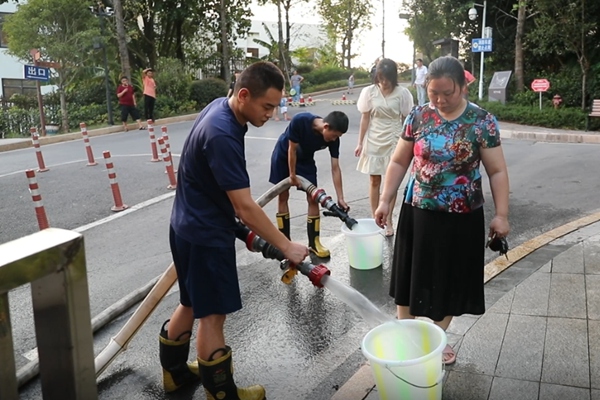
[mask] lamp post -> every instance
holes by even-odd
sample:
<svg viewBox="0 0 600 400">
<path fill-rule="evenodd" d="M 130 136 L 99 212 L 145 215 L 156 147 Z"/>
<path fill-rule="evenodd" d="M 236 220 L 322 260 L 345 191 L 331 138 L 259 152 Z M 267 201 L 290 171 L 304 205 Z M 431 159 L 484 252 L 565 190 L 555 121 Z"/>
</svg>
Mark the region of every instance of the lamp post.
<svg viewBox="0 0 600 400">
<path fill-rule="evenodd" d="M 483 4 L 473 3 L 473 7 L 468 12 L 469 19 L 474 20 L 476 19 L 478 15 L 477 10 L 475 6 L 483 7 L 481 34 L 482 38 L 486 38 L 486 23 L 487 5 L 487 1 L 484 0 Z M 484 66 L 484 54 L 485 54 L 482 50 L 480 53 L 480 66 L 479 87 L 479 91 L 478 96 L 479 100 L 483 100 L 483 88 Z"/>
<path fill-rule="evenodd" d="M 413 85 L 416 78 L 415 63 L 416 65 L 416 44 L 414 38 L 412 44 L 413 49 L 412 60 L 411 70 L 411 74 L 412 84 L 413 82 Z M 413 17 L 415 18 L 415 28 L 416 26 L 416 15 L 414 15 L 407 13 L 399 13 L 399 18 L 401 19 L 410 20 L 412 16 Z"/>
<path fill-rule="evenodd" d="M 107 54 L 106 49 L 106 45 L 104 39 L 97 45 L 102 47 L 103 51 L 104 72 L 105 82 L 106 95 L 108 118 L 108 125 L 114 125 L 113 112 L 112 107 L 109 74 Z M 101 35 L 103 39 L 105 35 L 105 23 L 104 18 L 109 17 L 113 15 L 113 10 L 109 7 L 105 7 L 101 4 L 96 7 L 93 6 L 89 7 L 91 12 L 100 20 Z"/>
<path fill-rule="evenodd" d="M 385 58 L 385 0 L 382 0 L 382 58 Z"/>
</svg>

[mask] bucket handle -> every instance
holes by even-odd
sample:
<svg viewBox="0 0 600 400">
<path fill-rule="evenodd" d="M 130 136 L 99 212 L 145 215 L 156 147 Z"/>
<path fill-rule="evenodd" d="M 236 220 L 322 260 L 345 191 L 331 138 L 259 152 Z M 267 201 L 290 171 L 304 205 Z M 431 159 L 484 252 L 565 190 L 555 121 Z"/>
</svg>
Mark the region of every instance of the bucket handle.
<svg viewBox="0 0 600 400">
<path fill-rule="evenodd" d="M 399 376 L 391 370 L 391 369 L 386 363 L 385 367 L 393 376 L 405 383 L 416 388 L 423 389 L 429 389 L 434 387 L 442 383 L 445 373 L 445 367 L 443 364 L 441 374 L 437 381 L 433 384 L 428 386 L 423 386 L 412 383 Z"/>
</svg>

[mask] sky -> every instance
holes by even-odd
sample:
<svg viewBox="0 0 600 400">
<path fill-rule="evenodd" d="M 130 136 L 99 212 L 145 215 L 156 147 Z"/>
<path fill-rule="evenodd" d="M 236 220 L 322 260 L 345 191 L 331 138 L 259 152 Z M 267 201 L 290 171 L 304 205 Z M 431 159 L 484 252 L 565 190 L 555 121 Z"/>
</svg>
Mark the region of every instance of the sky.
<svg viewBox="0 0 600 400">
<path fill-rule="evenodd" d="M 383 33 L 382 29 L 383 17 L 383 10 L 382 1 L 385 1 L 385 57 L 411 65 L 413 52 L 411 40 L 402 32 L 407 27 L 407 21 L 399 19 L 398 15 L 399 11 L 398 0 L 371 0 L 374 7 L 374 13 L 371 20 L 372 28 L 364 31 L 359 35 L 356 50 L 357 56 L 353 61 L 353 66 L 359 66 L 370 67 L 376 58 L 382 55 L 381 45 Z M 323 22 L 315 10 L 316 0 L 309 0 L 309 2 L 294 6 L 290 11 L 290 19 L 292 23 L 303 23 L 318 24 Z M 277 10 L 274 5 L 258 6 L 255 0 L 251 6 L 254 15 L 251 19 L 277 22 Z"/>
</svg>

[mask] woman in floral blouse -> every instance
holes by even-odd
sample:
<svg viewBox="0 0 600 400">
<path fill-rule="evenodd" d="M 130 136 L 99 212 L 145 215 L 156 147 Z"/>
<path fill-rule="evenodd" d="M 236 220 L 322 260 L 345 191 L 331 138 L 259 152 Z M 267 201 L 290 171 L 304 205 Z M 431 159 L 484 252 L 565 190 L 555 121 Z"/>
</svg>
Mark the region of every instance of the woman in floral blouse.
<svg viewBox="0 0 600 400">
<path fill-rule="evenodd" d="M 482 162 L 489 178 L 495 210 L 487 236 L 505 237 L 509 232 L 508 213 L 509 182 L 496 119 L 493 115 L 466 100 L 463 96 L 467 88 L 463 67 L 456 58 L 442 56 L 430 64 L 426 84 L 430 104 L 415 107 L 405 121 L 402 135 L 389 164 L 379 205 L 375 213 L 376 221 L 381 227 L 385 226 L 390 210 L 390 204 L 412 161 L 412 165 L 399 218 L 393 260 L 390 293 L 398 307 L 398 318 L 403 319 L 425 316 L 430 318 L 445 331 L 454 317 L 467 313 L 479 315 L 485 312 L 483 280 L 485 237 L 483 206 L 482 179 L 478 168 Z M 454 350 L 448 345 L 443 354 L 444 364 L 452 364 L 456 358 Z"/>
</svg>

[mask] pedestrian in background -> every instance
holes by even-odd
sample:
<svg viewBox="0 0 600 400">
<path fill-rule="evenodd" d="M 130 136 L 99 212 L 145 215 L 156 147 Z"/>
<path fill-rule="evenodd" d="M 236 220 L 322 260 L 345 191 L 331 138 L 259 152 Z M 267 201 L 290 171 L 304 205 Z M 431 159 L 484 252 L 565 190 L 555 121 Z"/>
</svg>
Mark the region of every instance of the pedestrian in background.
<svg viewBox="0 0 600 400">
<path fill-rule="evenodd" d="M 405 319 L 426 316 L 443 329 L 447 329 L 453 317 L 468 313 L 481 316 L 485 310 L 484 288 L 483 284 L 485 236 L 482 179 L 479 169 L 482 162 L 489 178 L 495 210 L 489 226 L 488 237 L 505 237 L 509 232 L 509 180 L 496 119 L 493 115 L 464 99 L 463 95 L 466 84 L 463 67 L 457 59 L 448 56 L 439 58 L 431 63 L 426 83 L 430 105 L 416 106 L 405 121 L 403 133 L 388 168 L 380 203 L 375 213 L 377 225 L 386 226 L 390 212 L 390 205 L 411 163 L 412 167 L 404 194 L 393 255 L 390 294 L 395 299 L 399 319 Z M 455 352 L 449 344 L 443 351 L 443 363 L 452 364 L 456 358 Z"/>
<path fill-rule="evenodd" d="M 348 79 L 348 94 L 353 94 L 353 90 L 355 81 L 354 75 L 352 72 Z"/>
<path fill-rule="evenodd" d="M 344 199 L 341 169 L 339 165 L 339 159 L 340 137 L 347 131 L 349 123 L 347 115 L 339 111 L 333 111 L 324 118 L 310 113 L 300 113 L 294 116 L 284 132 L 280 136 L 272 153 L 269 182 L 276 184 L 288 177 L 293 186 L 299 186 L 297 175 L 302 176 L 317 187 L 317 168 L 314 156 L 315 152 L 327 148 L 330 154 L 332 179 L 336 192 L 338 205 L 343 209 L 347 210 L 348 206 Z M 320 243 L 320 223 L 319 204 L 307 193 L 308 210 L 307 219 L 307 230 L 310 250 L 318 257 L 325 258 L 330 256 L 329 250 Z M 289 189 L 278 195 L 278 211 L 276 216 L 279 230 L 290 239 Z"/>
<path fill-rule="evenodd" d="M 377 66 L 375 79 L 376 83 L 365 88 L 361 92 L 356 106 L 361 113 L 358 142 L 354 155 L 359 158 L 357 170 L 368 175 L 370 180 L 369 195 L 372 216 L 374 216 L 379 200 L 382 176 L 385 172 L 402 130 L 402 123 L 411 110 L 414 104 L 413 96 L 408 89 L 398 85 L 398 78 L 397 65 L 392 59 L 382 59 Z M 392 221 L 392 213 L 395 196 L 391 203 L 391 208 L 386 229 L 386 236 L 392 236 L 394 233 Z"/>
<path fill-rule="evenodd" d="M 227 98 L 231 97 L 232 96 L 234 92 L 235 84 L 241 72 L 242 71 L 236 70 L 234 74 L 234 78 L 230 84 L 229 89 L 227 94 Z"/>
<path fill-rule="evenodd" d="M 145 116 L 146 120 L 150 120 L 155 121 L 154 115 L 154 111 L 156 99 L 156 83 L 154 79 L 154 70 L 151 68 L 147 68 L 143 70 L 143 75 L 142 79 L 143 85 L 144 102 Z"/>
<path fill-rule="evenodd" d="M 469 86 L 474 83 L 477 79 L 467 70 L 465 69 L 464 71 L 466 86 L 464 95 L 467 100 L 469 99 Z"/>
<path fill-rule="evenodd" d="M 299 75 L 297 70 L 296 69 L 291 77 L 292 94 L 294 103 L 295 102 L 299 102 L 300 98 L 301 90 L 301 84 L 304 79 L 301 75 Z"/>
<path fill-rule="evenodd" d="M 288 115 L 288 105 L 287 107 L 288 102 L 285 89 L 282 92 L 282 97 L 278 106 L 275 111 L 274 116 L 275 121 L 279 121 L 279 113 L 281 113 L 283 121 L 289 121 L 290 117 Z"/>
<path fill-rule="evenodd" d="M 135 89 L 129 82 L 128 77 L 121 77 L 121 83 L 117 89 L 117 95 L 121 110 L 121 120 L 125 131 L 128 132 L 128 127 L 127 122 L 129 115 L 137 122 L 138 129 L 142 130 L 146 129 L 141 122 L 139 113 L 135 97 Z"/>
<path fill-rule="evenodd" d="M 426 93 L 425 82 L 428 70 L 426 66 L 422 64 L 424 63 L 420 58 L 416 60 L 417 67 L 415 71 L 415 76 L 414 87 L 416 88 L 417 94 L 418 105 L 422 105 L 426 103 L 427 99 L 426 98 Z"/>
<path fill-rule="evenodd" d="M 309 254 L 307 246 L 291 242 L 276 228 L 260 206 L 252 198 L 245 157 L 244 138 L 250 124 L 260 128 L 270 118 L 281 97 L 285 81 L 282 72 L 272 63 L 258 62 L 245 69 L 238 78 L 231 98 L 218 98 L 205 107 L 198 116 L 183 146 L 178 172 L 178 183 L 170 223 L 170 245 L 178 278 L 180 303 L 169 321 L 164 323 L 160 332 L 160 356 L 165 389 L 172 392 L 186 383 L 201 380 L 208 399 L 264 400 L 265 389 L 258 385 L 239 389 L 233 380 L 232 349 L 226 345 L 223 328 L 227 315 L 241 309 L 242 305 L 237 271 L 235 242 L 236 216 L 255 233 L 283 252 L 290 262 L 297 265 Z M 197 363 L 187 363 L 193 326 L 197 318 L 198 322 L 196 342 Z M 261 366 L 265 360 L 256 360 Z"/>
</svg>

